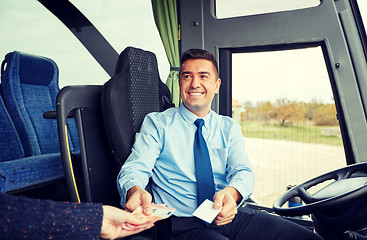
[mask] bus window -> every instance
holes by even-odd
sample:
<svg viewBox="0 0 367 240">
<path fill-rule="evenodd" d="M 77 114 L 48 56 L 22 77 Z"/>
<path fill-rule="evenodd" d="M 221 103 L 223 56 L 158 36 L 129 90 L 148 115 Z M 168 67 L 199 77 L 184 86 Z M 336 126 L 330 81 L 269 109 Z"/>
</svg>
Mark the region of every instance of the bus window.
<svg viewBox="0 0 367 240">
<path fill-rule="evenodd" d="M 66 26 L 50 12 L 39 1 L 17 0 L 19 1 L 3 0 L 0 4 L 0 27 L 2 34 L 0 41 L 0 58 L 4 58 L 5 54 L 15 50 L 31 54 L 44 56 L 53 59 L 59 67 L 60 88 L 66 85 L 101 84 L 107 81 L 110 77 Z M 154 21 L 150 1 L 129 1 L 113 0 L 104 2 L 93 0 L 91 1 L 71 1 L 96 27 L 119 54 L 127 46 L 133 46 L 154 52 L 157 56 L 162 80 L 165 81 L 169 71 L 169 64 Z"/>
<path fill-rule="evenodd" d="M 312 47 L 302 49 L 268 52 L 232 53 L 232 117 L 240 123 L 245 140 L 246 147 L 256 178 L 255 189 L 252 197 L 261 204 L 271 207 L 274 200 L 286 190 L 287 185 L 299 184 L 314 177 L 346 165 L 345 155 L 330 82 L 321 47 Z"/>
<path fill-rule="evenodd" d="M 320 0 L 302 0 L 300 1 L 288 0 L 275 1 L 265 0 L 249 1 L 233 0 L 216 0 L 216 18 L 228 18 L 233 17 L 255 15 L 260 14 L 277 12 L 284 11 L 307 8 L 317 6 L 320 4 Z"/>
</svg>

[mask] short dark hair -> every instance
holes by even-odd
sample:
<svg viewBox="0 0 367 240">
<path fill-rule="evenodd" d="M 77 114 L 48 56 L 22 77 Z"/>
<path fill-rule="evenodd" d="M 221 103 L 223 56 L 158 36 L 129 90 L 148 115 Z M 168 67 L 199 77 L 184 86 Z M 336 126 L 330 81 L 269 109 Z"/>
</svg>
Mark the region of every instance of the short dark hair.
<svg viewBox="0 0 367 240">
<path fill-rule="evenodd" d="M 181 69 L 184 62 L 191 59 L 204 59 L 212 62 L 216 70 L 218 76 L 218 65 L 215 56 L 211 53 L 205 50 L 201 49 L 190 49 L 186 51 L 181 55 L 180 64 L 180 71 L 179 71 L 181 74 Z"/>
</svg>

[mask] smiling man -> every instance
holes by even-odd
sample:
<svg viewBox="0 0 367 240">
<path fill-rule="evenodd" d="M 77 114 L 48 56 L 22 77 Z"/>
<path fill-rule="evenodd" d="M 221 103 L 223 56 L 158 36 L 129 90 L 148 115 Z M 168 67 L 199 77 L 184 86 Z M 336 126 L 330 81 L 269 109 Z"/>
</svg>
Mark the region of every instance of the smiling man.
<svg viewBox="0 0 367 240">
<path fill-rule="evenodd" d="M 156 112 L 148 114 L 144 120 L 140 132 L 136 134 L 135 142 L 130 155 L 122 167 L 118 177 L 118 187 L 121 197 L 121 204 L 128 210 L 133 211 L 142 205 L 144 215 L 152 215 L 152 203 L 163 204 L 176 209 L 174 216 L 157 223 L 158 227 L 163 221 L 169 227 L 164 229 L 170 232 L 171 239 L 265 239 L 322 239 L 307 229 L 286 220 L 261 212 L 257 212 L 247 209 L 238 211 L 237 206 L 251 195 L 254 184 L 254 176 L 245 149 L 244 141 L 239 124 L 228 117 L 219 115 L 211 110 L 211 103 L 214 97 L 219 91 L 221 80 L 219 79 L 217 63 L 213 54 L 201 49 L 192 49 L 183 53 L 181 59 L 180 78 L 179 82 L 182 104 L 176 108 L 172 108 L 160 113 Z M 208 224 L 193 216 L 193 211 L 206 199 L 213 201 L 213 208 L 221 210 L 212 224 Z M 143 234 L 150 239 L 163 239 L 154 233 L 162 233 L 161 229 L 154 232 L 150 231 Z M 150 177 L 152 181 L 152 195 L 145 190 Z"/>
</svg>

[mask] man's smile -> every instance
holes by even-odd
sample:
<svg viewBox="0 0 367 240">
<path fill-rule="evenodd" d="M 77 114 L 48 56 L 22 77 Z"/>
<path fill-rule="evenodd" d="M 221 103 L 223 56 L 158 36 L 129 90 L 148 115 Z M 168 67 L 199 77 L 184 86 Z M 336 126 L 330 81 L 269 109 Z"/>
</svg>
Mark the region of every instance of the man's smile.
<svg viewBox="0 0 367 240">
<path fill-rule="evenodd" d="M 199 96 L 205 93 L 203 92 L 190 92 L 187 94 L 195 96 Z"/>
</svg>

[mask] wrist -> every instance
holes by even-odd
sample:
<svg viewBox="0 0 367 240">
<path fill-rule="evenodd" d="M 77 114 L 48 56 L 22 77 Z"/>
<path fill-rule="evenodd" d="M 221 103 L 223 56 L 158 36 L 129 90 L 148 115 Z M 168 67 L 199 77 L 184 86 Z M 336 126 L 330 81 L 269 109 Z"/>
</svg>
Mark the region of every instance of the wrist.
<svg viewBox="0 0 367 240">
<path fill-rule="evenodd" d="M 242 196 L 237 189 L 231 186 L 229 186 L 225 188 L 232 196 L 236 203 L 239 204 L 242 200 Z"/>
<path fill-rule="evenodd" d="M 134 194 L 136 192 L 143 190 L 140 186 L 136 185 L 132 187 L 127 191 L 126 199 L 128 200 L 132 194 Z"/>
</svg>

